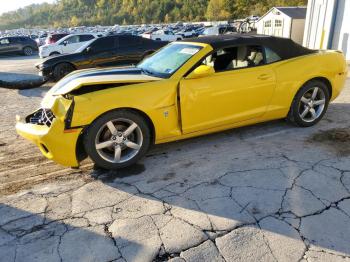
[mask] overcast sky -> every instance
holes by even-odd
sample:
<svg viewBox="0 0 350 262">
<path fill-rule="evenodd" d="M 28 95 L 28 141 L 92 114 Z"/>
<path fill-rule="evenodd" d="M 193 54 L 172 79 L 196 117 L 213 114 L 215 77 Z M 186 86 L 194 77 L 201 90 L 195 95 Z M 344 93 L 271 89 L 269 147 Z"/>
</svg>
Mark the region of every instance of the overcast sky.
<svg viewBox="0 0 350 262">
<path fill-rule="evenodd" d="M 0 0 L 0 14 L 10 11 L 14 11 L 15 10 L 31 4 L 38 3 L 49 2 L 51 3 L 55 1 L 56 0 Z"/>
</svg>

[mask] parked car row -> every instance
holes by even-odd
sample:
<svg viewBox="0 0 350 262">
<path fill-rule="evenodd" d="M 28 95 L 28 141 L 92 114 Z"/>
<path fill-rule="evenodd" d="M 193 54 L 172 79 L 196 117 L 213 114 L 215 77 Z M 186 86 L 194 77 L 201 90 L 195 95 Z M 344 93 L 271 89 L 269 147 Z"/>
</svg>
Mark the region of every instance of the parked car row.
<svg viewBox="0 0 350 262">
<path fill-rule="evenodd" d="M 43 76 L 46 79 L 57 81 L 74 70 L 98 67 L 121 66 L 136 64 L 146 57 L 167 44 L 167 42 L 153 40 L 131 35 L 114 35 L 96 38 L 95 34 L 93 39 L 87 41 L 74 52 L 69 54 L 53 56 L 35 65 L 39 70 L 39 74 Z M 64 38 L 57 42 L 59 48 L 68 47 L 70 44 L 61 47 L 61 43 L 68 41 Z M 80 35 L 84 37 L 88 35 Z"/>
<path fill-rule="evenodd" d="M 63 54 L 69 54 L 74 52 L 79 48 L 83 45 L 82 44 L 98 37 L 102 37 L 103 35 L 104 34 L 88 33 L 83 33 L 81 34 L 77 34 L 67 35 L 61 38 L 57 41 L 51 40 L 53 43 L 49 44 L 49 43 L 39 47 L 39 54 L 40 58 L 45 58 L 49 56 Z"/>
<path fill-rule="evenodd" d="M 23 36 L 19 36 L 17 37 L 6 37 L 0 38 L 0 55 L 12 53 L 21 54 L 28 56 L 32 55 L 34 51 L 37 51 L 38 49 L 37 45 L 35 41 L 28 37 Z"/>
</svg>

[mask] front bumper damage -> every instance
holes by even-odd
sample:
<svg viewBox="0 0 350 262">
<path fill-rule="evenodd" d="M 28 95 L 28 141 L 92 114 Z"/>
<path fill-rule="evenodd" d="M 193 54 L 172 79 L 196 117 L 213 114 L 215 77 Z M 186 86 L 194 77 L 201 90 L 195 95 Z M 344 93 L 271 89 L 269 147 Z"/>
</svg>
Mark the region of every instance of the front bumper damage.
<svg viewBox="0 0 350 262">
<path fill-rule="evenodd" d="M 38 69 L 39 72 L 38 73 L 39 77 L 40 76 L 46 81 L 52 78 L 52 67 L 50 66 L 43 66 L 43 64 L 38 64 L 34 66 Z"/>
<path fill-rule="evenodd" d="M 19 135 L 37 145 L 44 156 L 62 165 L 72 167 L 79 167 L 79 162 L 76 152 L 77 152 L 77 142 L 79 137 L 82 132 L 83 127 L 71 129 L 72 128 L 67 129 L 67 121 L 66 116 L 72 103 L 72 101 L 59 97 L 60 98 L 51 99 L 52 106 L 39 109 L 25 118 L 23 122 L 18 116 L 17 119 L 16 130 Z"/>
</svg>

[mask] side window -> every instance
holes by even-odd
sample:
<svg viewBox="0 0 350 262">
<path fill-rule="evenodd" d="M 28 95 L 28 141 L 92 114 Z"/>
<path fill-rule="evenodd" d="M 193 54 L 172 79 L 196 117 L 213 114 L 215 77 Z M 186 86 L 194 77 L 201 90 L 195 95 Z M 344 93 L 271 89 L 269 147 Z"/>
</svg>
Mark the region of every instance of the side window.
<svg viewBox="0 0 350 262">
<path fill-rule="evenodd" d="M 132 46 L 133 45 L 132 41 L 133 43 L 133 37 L 125 35 L 120 35 L 118 39 L 119 39 L 119 47 L 123 48 L 124 47 Z"/>
<path fill-rule="evenodd" d="M 60 44 L 64 44 L 62 43 L 67 42 L 67 44 L 71 44 L 78 43 L 79 41 L 79 36 L 77 35 L 73 35 L 75 36 L 72 36 L 67 39 L 63 42 Z"/>
<path fill-rule="evenodd" d="M 113 49 L 114 49 L 114 42 L 115 38 L 113 37 L 104 37 L 106 38 L 101 38 L 94 41 L 91 45 L 92 48 L 94 52 L 100 52 L 107 51 Z"/>
<path fill-rule="evenodd" d="M 141 37 L 139 37 L 124 35 L 125 36 L 121 35 L 123 36 L 119 36 L 119 47 L 125 47 L 136 46 L 141 45 Z"/>
<path fill-rule="evenodd" d="M 9 39 L 5 38 L 3 39 L 1 39 L 0 42 L 1 45 L 9 44 L 9 42 L 10 44 Z"/>
<path fill-rule="evenodd" d="M 281 57 L 269 48 L 265 47 L 265 49 L 266 63 L 268 64 L 279 61 L 280 59 L 281 61 Z"/>
<path fill-rule="evenodd" d="M 264 64 L 264 60 L 263 49 L 261 46 L 234 46 L 236 47 L 231 47 L 220 49 L 215 52 L 207 57 L 203 60 L 203 64 L 214 67 L 215 71 L 218 72 L 230 70 L 239 69 L 258 66 Z"/>
<path fill-rule="evenodd" d="M 94 38 L 92 35 L 80 35 L 80 41 L 78 42 L 85 42 L 90 40 Z"/>
<path fill-rule="evenodd" d="M 267 21 L 264 22 L 264 27 L 271 27 L 271 20 L 269 20 Z"/>
<path fill-rule="evenodd" d="M 282 27 L 282 20 L 275 20 L 275 27 Z"/>
</svg>

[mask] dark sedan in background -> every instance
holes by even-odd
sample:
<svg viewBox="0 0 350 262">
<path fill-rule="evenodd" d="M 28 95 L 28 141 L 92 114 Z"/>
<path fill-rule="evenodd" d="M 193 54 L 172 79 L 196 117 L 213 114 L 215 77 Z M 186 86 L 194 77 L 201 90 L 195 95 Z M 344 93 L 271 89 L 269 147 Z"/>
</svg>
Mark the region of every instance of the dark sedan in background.
<svg viewBox="0 0 350 262">
<path fill-rule="evenodd" d="M 39 69 L 41 75 L 46 79 L 50 79 L 55 81 L 59 80 L 69 73 L 75 70 L 98 67 L 120 66 L 136 64 L 146 57 L 167 44 L 166 42 L 157 41 L 131 35 L 113 35 L 91 40 L 79 48 L 75 53 L 64 55 L 60 55 L 48 58 L 35 66 Z"/>
<path fill-rule="evenodd" d="M 37 43 L 32 39 L 28 37 L 21 36 L 19 37 L 6 37 L 0 38 L 0 55 L 7 54 L 22 54 L 28 56 L 32 55 L 34 51 L 38 51 Z"/>
</svg>

